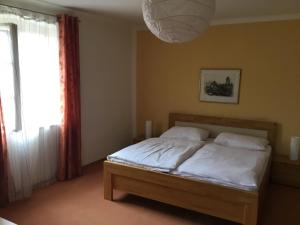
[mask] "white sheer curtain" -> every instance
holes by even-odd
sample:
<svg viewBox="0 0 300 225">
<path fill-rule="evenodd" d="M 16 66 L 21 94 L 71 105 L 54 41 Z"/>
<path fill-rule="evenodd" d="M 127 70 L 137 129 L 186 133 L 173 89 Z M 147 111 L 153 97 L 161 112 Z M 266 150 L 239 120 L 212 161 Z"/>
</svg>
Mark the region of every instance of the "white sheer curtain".
<svg viewBox="0 0 300 225">
<path fill-rule="evenodd" d="M 16 121 L 12 115 L 15 111 L 13 108 L 12 98 L 15 102 L 18 97 L 15 90 L 18 86 L 14 85 L 15 94 L 12 94 L 12 83 L 11 76 L 13 69 L 9 68 L 14 64 L 9 61 L 12 54 L 4 54 L 4 51 L 0 52 L 1 67 L 5 65 L 7 70 L 0 70 L 0 90 L 3 101 L 4 118 L 7 128 L 8 156 L 9 160 L 10 176 L 9 185 L 11 201 L 27 197 L 29 197 L 34 187 L 46 184 L 55 180 L 57 164 L 57 153 L 59 145 L 59 133 L 60 129 L 59 125 L 61 120 L 60 109 L 60 87 L 59 64 L 58 29 L 55 17 L 38 14 L 3 6 L 0 6 L 0 24 L 16 24 L 17 28 L 19 60 L 19 88 L 20 98 L 17 106 L 20 110 L 21 120 L 21 128 L 16 130 Z M 0 38 L 8 42 L 0 47 L 0 51 L 6 49 L 6 52 L 13 52 L 9 43 L 11 40 L 9 33 L 1 32 Z"/>
</svg>

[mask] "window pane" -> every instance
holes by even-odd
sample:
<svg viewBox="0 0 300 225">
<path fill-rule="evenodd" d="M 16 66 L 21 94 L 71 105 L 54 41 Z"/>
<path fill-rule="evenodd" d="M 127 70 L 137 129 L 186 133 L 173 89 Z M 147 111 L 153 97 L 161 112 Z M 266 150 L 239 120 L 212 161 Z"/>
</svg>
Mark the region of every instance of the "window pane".
<svg viewBox="0 0 300 225">
<path fill-rule="evenodd" d="M 11 63 L 5 63 L 7 64 L 0 63 L 1 73 L 0 79 L 1 83 L 0 82 L 1 92 L 1 96 L 5 97 L 9 96 L 14 97 L 14 90 L 13 67 Z"/>
<path fill-rule="evenodd" d="M 10 63 L 12 62 L 11 47 L 9 35 L 10 35 L 9 30 L 2 29 L 4 28 L 0 26 L 0 62 L 3 63 Z"/>
<path fill-rule="evenodd" d="M 15 95 L 14 86 L 14 69 L 12 53 L 12 47 L 10 35 L 9 26 L 0 26 L 0 72 L 1 70 L 0 77 L 0 83 L 1 99 L 3 103 L 4 118 L 7 130 L 11 131 L 15 129 L 16 121 Z"/>
<path fill-rule="evenodd" d="M 32 128 L 60 124 L 61 119 L 60 108 L 60 87 L 59 64 L 57 25 L 31 24 L 30 29 L 18 32 L 19 42 L 19 47 L 20 73 L 22 96 L 22 114 L 24 121 Z"/>
<path fill-rule="evenodd" d="M 15 106 L 14 85 L 14 75 L 13 71 L 12 64 L 0 64 L 1 71 L 0 80 L 1 100 L 2 98 L 3 103 L 4 119 L 5 119 L 6 127 L 9 131 L 13 130 L 15 127 Z"/>
</svg>

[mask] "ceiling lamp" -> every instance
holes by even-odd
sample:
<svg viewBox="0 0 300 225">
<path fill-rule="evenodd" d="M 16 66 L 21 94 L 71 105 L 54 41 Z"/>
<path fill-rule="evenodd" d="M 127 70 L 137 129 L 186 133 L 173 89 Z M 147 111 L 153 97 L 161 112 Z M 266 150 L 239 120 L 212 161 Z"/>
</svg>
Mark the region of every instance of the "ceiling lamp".
<svg viewBox="0 0 300 225">
<path fill-rule="evenodd" d="M 215 10 L 215 0 L 143 0 L 142 7 L 143 17 L 147 26 L 153 34 L 163 41 L 171 43 L 178 43 L 187 42 L 192 40 L 199 36 L 208 29 L 210 21 L 213 18 Z"/>
</svg>

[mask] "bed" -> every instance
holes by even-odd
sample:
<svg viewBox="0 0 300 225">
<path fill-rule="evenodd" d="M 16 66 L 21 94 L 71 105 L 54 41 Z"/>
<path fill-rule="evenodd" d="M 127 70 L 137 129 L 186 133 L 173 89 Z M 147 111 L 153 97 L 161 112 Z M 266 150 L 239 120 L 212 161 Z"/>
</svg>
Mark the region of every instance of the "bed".
<svg viewBox="0 0 300 225">
<path fill-rule="evenodd" d="M 121 190 L 136 195 L 192 210 L 246 225 L 257 225 L 258 220 L 262 207 L 264 197 L 268 187 L 270 171 L 270 164 L 271 160 L 269 160 L 264 173 L 260 185 L 257 190 L 244 190 L 203 180 L 196 180 L 172 174 L 149 170 L 131 165 L 126 165 L 121 163 L 108 161 L 104 161 L 104 198 L 108 200 L 113 200 L 113 190 Z M 212 131 L 212 135 L 216 135 L 222 131 L 232 131 L 266 137 L 269 141 L 274 153 L 276 136 L 276 124 L 271 122 L 223 118 L 197 115 L 169 113 L 169 127 L 188 124 L 192 126 L 197 126 L 207 128 Z"/>
</svg>

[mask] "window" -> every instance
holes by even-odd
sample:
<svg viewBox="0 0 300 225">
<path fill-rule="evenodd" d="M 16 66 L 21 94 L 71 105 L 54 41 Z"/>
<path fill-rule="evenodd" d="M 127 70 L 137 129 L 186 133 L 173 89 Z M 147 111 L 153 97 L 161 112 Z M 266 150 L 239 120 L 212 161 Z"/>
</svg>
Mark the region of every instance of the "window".
<svg viewBox="0 0 300 225">
<path fill-rule="evenodd" d="M 43 127 L 49 127 L 53 125 L 59 125 L 61 122 L 60 105 L 60 86 L 59 65 L 58 30 L 56 21 L 48 21 L 31 19 L 14 15 L 0 14 L 0 91 L 3 104 L 4 117 L 6 129 L 8 131 L 34 130 Z"/>
<path fill-rule="evenodd" d="M 4 121 L 6 128 L 6 133 L 7 147 L 9 154 L 8 161 L 10 173 L 9 198 L 13 200 L 29 196 L 34 186 L 46 183 L 50 181 L 54 180 L 56 172 L 57 154 L 59 147 L 59 139 L 61 119 L 60 104 L 59 43 L 57 18 L 54 16 L 50 16 L 33 12 L 0 5 L 0 89 Z"/>
<path fill-rule="evenodd" d="M 6 122 L 6 126 L 8 130 L 14 130 L 16 131 L 21 129 L 21 116 L 20 91 L 19 66 L 18 53 L 17 30 L 17 26 L 13 24 L 0 24 L 0 66 L 1 70 L 0 81 L 0 85 L 1 95 L 6 103 L 6 107 L 4 109 L 5 118 Z"/>
</svg>

